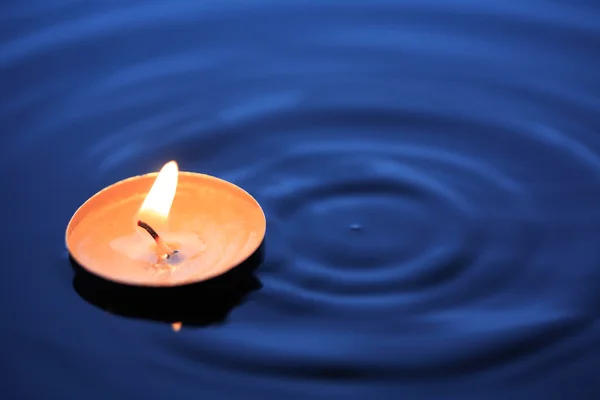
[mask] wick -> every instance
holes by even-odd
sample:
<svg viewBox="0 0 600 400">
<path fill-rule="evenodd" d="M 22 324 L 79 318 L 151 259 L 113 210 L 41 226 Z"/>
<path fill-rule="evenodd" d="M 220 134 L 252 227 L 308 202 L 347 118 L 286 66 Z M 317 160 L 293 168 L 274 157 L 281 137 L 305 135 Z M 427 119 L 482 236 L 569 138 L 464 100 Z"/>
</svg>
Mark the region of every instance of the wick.
<svg viewBox="0 0 600 400">
<path fill-rule="evenodd" d="M 155 241 L 158 248 L 162 250 L 165 254 L 167 259 L 173 256 L 178 251 L 172 249 L 167 245 L 153 228 L 146 223 L 138 219 L 137 225 L 147 231 L 150 235 Z"/>
</svg>

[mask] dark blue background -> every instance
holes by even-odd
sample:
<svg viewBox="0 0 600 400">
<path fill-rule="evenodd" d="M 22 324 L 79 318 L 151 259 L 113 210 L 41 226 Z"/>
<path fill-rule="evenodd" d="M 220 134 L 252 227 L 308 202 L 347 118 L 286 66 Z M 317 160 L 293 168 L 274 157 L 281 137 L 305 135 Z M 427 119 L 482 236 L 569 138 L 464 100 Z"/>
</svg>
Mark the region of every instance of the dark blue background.
<svg viewBox="0 0 600 400">
<path fill-rule="evenodd" d="M 154 1 L 14 0 L 1 2 L 0 15 L 0 169 L 3 258 L 1 280 L 2 398 L 11 399 L 266 399 L 350 399 L 597 399 L 600 364 L 600 157 L 600 4 L 590 0 L 484 0 Z M 220 323 L 173 332 L 168 324 L 110 314 L 82 299 L 72 286 L 73 275 L 64 246 L 65 225 L 78 206 L 98 190 L 125 177 L 156 170 L 173 158 L 182 169 L 212 174 L 242 185 L 260 201 L 268 218 L 266 258 L 256 274 L 262 285 Z"/>
</svg>

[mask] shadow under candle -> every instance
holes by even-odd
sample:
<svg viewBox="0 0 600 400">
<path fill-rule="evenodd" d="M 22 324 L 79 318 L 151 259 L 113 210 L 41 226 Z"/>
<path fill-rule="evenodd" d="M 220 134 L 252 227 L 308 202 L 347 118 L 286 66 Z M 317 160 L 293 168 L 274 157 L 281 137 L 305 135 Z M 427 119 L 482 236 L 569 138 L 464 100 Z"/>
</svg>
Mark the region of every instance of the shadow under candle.
<svg viewBox="0 0 600 400">
<path fill-rule="evenodd" d="M 253 272 L 262 264 L 264 256 L 264 243 L 244 262 L 222 275 L 197 283 L 172 287 L 148 287 L 127 285 L 110 281 L 93 274 L 86 270 L 70 256 L 70 260 L 75 272 L 73 286 L 78 295 L 91 304 L 110 313 L 126 317 L 150 320 L 172 324 L 179 323 L 185 326 L 201 327 L 224 322 L 228 315 L 236 306 L 241 305 L 249 294 L 260 289 L 262 285 Z"/>
</svg>

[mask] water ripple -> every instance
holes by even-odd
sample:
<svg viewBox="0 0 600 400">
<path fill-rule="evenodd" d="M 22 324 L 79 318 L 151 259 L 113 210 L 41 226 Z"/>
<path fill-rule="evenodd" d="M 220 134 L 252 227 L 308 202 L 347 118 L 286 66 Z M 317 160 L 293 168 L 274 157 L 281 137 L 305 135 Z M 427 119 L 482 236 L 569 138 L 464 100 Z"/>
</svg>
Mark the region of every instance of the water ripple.
<svg viewBox="0 0 600 400">
<path fill-rule="evenodd" d="M 27 247 L 27 240 L 53 245 L 73 209 L 90 194 L 117 179 L 159 168 L 165 160 L 177 159 L 182 168 L 216 175 L 241 185 L 260 201 L 268 217 L 267 256 L 258 274 L 263 286 L 222 325 L 202 330 L 182 330 L 174 340 L 170 332 L 119 320 L 115 325 L 83 308 L 69 289 L 57 284 L 59 271 L 44 269 L 49 251 L 21 251 L 32 271 L 12 270 L 10 277 L 43 289 L 46 304 L 23 303 L 24 315 L 55 315 L 57 325 L 78 326 L 82 338 L 72 342 L 21 317 L 14 328 L 29 332 L 16 346 L 25 350 L 30 337 L 41 334 L 63 353 L 84 354 L 92 366 L 108 357 L 140 360 L 141 377 L 131 381 L 148 383 L 160 373 L 173 379 L 169 392 L 221 394 L 234 387 L 266 396 L 302 386 L 306 398 L 362 393 L 368 398 L 385 384 L 410 397 L 415 384 L 433 396 L 434 384 L 508 384 L 548 376 L 578 376 L 582 387 L 593 381 L 583 356 L 598 356 L 599 279 L 600 195 L 598 45 L 600 41 L 600 8 L 588 1 L 353 1 L 329 0 L 308 5 L 297 1 L 153 2 L 99 3 L 59 0 L 40 3 L 20 2 L 0 16 L 0 71 L 2 75 L 3 173 L 15 213 L 8 217 L 7 226 L 19 226 L 12 249 Z M 105 390 L 128 391 L 132 384 L 106 372 Z M 82 371 L 81 388 L 71 381 L 73 393 L 81 399 L 87 379 Z M 166 388 L 167 380 L 147 386 Z"/>
</svg>

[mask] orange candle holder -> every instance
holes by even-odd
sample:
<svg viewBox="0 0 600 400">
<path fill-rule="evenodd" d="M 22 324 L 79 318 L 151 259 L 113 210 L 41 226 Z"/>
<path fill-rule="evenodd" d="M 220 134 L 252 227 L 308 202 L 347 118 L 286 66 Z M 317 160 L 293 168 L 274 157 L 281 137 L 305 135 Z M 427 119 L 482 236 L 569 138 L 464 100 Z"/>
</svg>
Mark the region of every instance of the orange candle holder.
<svg viewBox="0 0 600 400">
<path fill-rule="evenodd" d="M 266 231 L 266 218 L 258 202 L 246 191 L 227 181 L 204 174 L 179 171 L 176 163 L 171 161 L 159 172 L 132 177 L 118 182 L 96 193 L 75 212 L 66 228 L 66 245 L 73 260 L 88 272 L 112 282 L 133 286 L 170 287 L 186 285 L 205 281 L 223 274 L 242 263 L 258 249 L 264 239 Z"/>
</svg>

